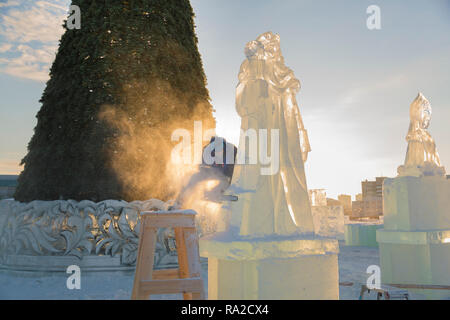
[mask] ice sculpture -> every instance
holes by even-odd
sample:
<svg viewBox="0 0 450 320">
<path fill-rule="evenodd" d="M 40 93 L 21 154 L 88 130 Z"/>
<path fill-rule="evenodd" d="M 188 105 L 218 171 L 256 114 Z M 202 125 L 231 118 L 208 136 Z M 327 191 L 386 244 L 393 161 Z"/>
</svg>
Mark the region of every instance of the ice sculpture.
<svg viewBox="0 0 450 320">
<path fill-rule="evenodd" d="M 242 119 L 241 128 L 241 136 L 238 155 L 245 152 L 246 144 L 244 133 L 251 128 L 258 132 L 262 129 L 270 133 L 274 129 L 279 129 L 279 160 L 279 170 L 273 175 L 261 175 L 261 164 L 250 164 L 236 165 L 229 193 L 240 199 L 231 205 L 231 225 L 240 229 L 240 235 L 253 236 L 272 234 L 289 234 L 314 232 L 311 210 L 305 175 L 304 164 L 311 149 L 296 100 L 296 95 L 300 88 L 300 82 L 295 77 L 293 71 L 286 66 L 280 48 L 280 37 L 268 31 L 247 44 L 245 48 L 246 58 L 241 66 L 236 94 L 236 110 Z"/>
<path fill-rule="evenodd" d="M 306 182 L 304 165 L 310 148 L 306 131 L 303 125 L 296 99 L 301 84 L 294 76 L 293 71 L 286 67 L 280 49 L 280 37 L 268 31 L 246 45 L 245 52 L 246 58 L 241 67 L 236 95 L 236 109 L 241 118 L 241 138 L 231 186 L 226 192 L 225 199 L 221 216 L 232 217 L 222 225 L 221 232 L 200 239 L 200 255 L 208 258 L 208 299 L 242 300 L 247 299 L 339 299 L 338 241 L 332 238 L 319 237 L 315 232 Z M 271 158 L 278 151 L 279 159 L 278 166 L 270 165 L 271 174 L 262 174 L 267 167 L 265 161 L 250 161 L 253 152 L 246 152 L 246 132 L 265 132 L 270 139 L 267 146 L 261 145 L 261 135 L 259 135 L 259 156 L 271 149 Z M 270 132 L 279 130 L 276 139 Z M 246 161 L 242 164 L 243 157 Z"/>
<path fill-rule="evenodd" d="M 435 143 L 433 139 L 427 130 L 431 122 L 432 110 L 430 102 L 424 97 L 422 93 L 419 93 L 415 100 L 412 103 L 410 107 L 410 125 L 406 139 L 408 143 L 408 148 L 404 165 L 399 167 L 398 170 L 399 175 L 404 176 L 440 175 L 445 175 L 445 169 L 441 165 L 439 155 Z"/>
<path fill-rule="evenodd" d="M 421 294 L 430 299 L 450 299 L 450 290 L 435 290 L 440 287 L 444 289 L 450 287 L 450 179 L 445 176 L 445 170 L 441 165 L 434 141 L 427 131 L 431 118 L 431 106 L 425 97 L 420 93 L 411 105 L 410 113 L 411 123 L 407 137 L 408 147 L 405 164 L 398 169 L 399 177 L 385 179 L 383 185 L 383 197 L 384 227 L 376 231 L 376 238 L 379 245 L 381 273 L 381 281 L 386 284 L 408 284 L 413 292 Z"/>
</svg>

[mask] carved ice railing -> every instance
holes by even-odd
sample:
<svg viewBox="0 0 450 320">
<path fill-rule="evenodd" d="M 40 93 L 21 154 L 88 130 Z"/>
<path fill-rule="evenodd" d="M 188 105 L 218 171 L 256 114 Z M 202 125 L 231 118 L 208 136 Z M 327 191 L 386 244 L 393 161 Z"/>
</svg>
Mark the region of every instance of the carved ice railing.
<svg viewBox="0 0 450 320">
<path fill-rule="evenodd" d="M 98 203 L 87 201 L 34 201 L 30 203 L 21 203 L 9 200 L 0 201 L 0 266 L 8 261 L 17 261 L 17 257 L 36 257 L 42 261 L 60 257 L 76 257 L 80 260 L 103 256 L 102 264 L 108 256 L 115 259 L 120 258 L 120 265 L 131 267 L 135 264 L 139 237 L 140 220 L 139 216 L 141 211 L 170 210 L 173 204 L 154 199 L 146 201 L 137 201 L 129 203 L 123 201 L 109 200 Z M 158 233 L 158 241 L 156 250 L 155 261 L 156 266 L 176 264 L 176 250 L 171 229 L 161 229 Z"/>
</svg>

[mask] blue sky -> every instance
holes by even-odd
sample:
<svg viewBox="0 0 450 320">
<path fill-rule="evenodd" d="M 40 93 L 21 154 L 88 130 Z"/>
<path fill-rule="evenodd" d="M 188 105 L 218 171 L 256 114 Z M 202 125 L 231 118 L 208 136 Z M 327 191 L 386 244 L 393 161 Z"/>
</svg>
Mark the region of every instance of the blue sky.
<svg viewBox="0 0 450 320">
<path fill-rule="evenodd" d="M 274 0 L 190 0 L 197 15 L 196 21 L 199 46 L 218 123 L 217 132 L 233 142 L 238 142 L 240 120 L 234 109 L 235 90 L 239 67 L 244 58 L 243 50 L 246 43 L 267 30 L 280 34 L 282 49 L 286 62 L 302 83 L 302 89 L 297 97 L 313 149 L 306 167 L 309 188 L 325 188 L 332 197 L 340 193 L 359 193 L 361 180 L 381 175 L 394 176 L 397 168 L 404 160 L 407 145 L 405 139 L 409 121 L 409 105 L 420 90 L 430 101 L 433 108 L 433 118 L 430 131 L 436 142 L 443 163 L 450 170 L 450 0 L 417 1 L 333 0 L 326 1 Z M 32 1 L 28 0 L 0 0 L 0 174 L 20 172 L 18 164 L 26 152 L 26 147 L 35 127 L 35 115 L 40 106 L 39 101 L 62 29 L 61 24 L 71 1 L 65 0 Z M 381 8 L 381 30 L 368 30 L 366 26 L 366 8 L 373 3 Z"/>
</svg>

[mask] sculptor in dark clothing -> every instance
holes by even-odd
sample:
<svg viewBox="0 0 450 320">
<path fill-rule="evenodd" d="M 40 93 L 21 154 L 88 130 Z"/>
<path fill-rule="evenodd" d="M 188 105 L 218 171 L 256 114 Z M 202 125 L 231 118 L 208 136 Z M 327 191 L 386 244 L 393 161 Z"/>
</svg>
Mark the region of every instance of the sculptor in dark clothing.
<svg viewBox="0 0 450 320">
<path fill-rule="evenodd" d="M 237 147 L 227 142 L 224 138 L 219 138 L 222 139 L 222 151 L 221 151 L 223 155 L 222 164 L 214 163 L 210 166 L 221 171 L 221 172 L 231 180 L 233 174 L 234 168 L 234 163 L 236 158 L 237 152 Z M 234 151 L 233 163 L 227 163 L 227 149 L 233 149 Z M 208 146 L 210 146 L 215 143 L 216 139 L 216 137 L 212 137 L 209 145 L 205 147 L 204 152 L 207 150 Z M 214 157 L 216 156 L 216 149 L 215 147 L 211 153 L 211 156 Z M 209 165 L 204 163 L 203 161 L 203 165 Z"/>
<path fill-rule="evenodd" d="M 237 154 L 237 148 L 223 139 L 221 151 L 219 147 L 217 149 L 219 153 L 223 153 L 222 163 L 215 163 L 210 164 L 206 163 L 204 159 L 210 156 L 215 160 L 216 154 L 216 149 L 215 147 L 216 137 L 213 137 L 208 145 L 203 150 L 205 157 L 203 157 L 203 162 L 198 171 L 190 178 L 188 183 L 183 187 L 176 201 L 180 204 L 184 203 L 185 199 L 189 199 L 190 196 L 203 181 L 216 180 L 220 182 L 211 190 L 205 190 L 204 199 L 215 202 L 219 202 L 222 201 L 222 196 L 226 189 L 230 186 L 234 168 L 234 163 L 227 163 L 226 158 L 227 145 L 229 150 L 234 150 L 234 161 Z M 220 147 L 220 141 L 218 141 L 219 145 Z"/>
</svg>

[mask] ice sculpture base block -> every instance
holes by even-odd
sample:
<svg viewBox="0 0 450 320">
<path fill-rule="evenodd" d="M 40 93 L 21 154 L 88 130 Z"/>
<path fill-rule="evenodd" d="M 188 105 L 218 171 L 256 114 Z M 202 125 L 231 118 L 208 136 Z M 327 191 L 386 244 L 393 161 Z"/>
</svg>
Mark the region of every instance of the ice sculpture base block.
<svg viewBox="0 0 450 320">
<path fill-rule="evenodd" d="M 345 225 L 344 210 L 343 206 L 311 206 L 315 230 L 315 233 L 321 236 L 327 237 L 331 237 L 340 240 L 344 240 L 345 230 Z"/>
<path fill-rule="evenodd" d="M 385 180 L 383 185 L 385 226 L 385 230 L 405 230 L 409 231 L 420 230 L 424 231 L 450 229 L 450 180 L 444 176 L 430 176 L 418 177 L 406 176 Z"/>
<path fill-rule="evenodd" d="M 297 300 L 339 299 L 338 253 L 339 249 L 338 241 L 333 239 L 301 238 L 283 238 L 269 237 L 258 239 L 236 239 L 225 233 L 221 233 L 200 240 L 200 256 L 208 258 L 208 299 L 213 300 L 262 300 L 266 299 Z"/>
<path fill-rule="evenodd" d="M 397 231 L 377 230 L 377 241 L 379 242 L 382 282 L 386 284 L 402 284 L 422 286 L 450 286 L 450 274 L 448 270 L 450 263 L 450 230 L 442 231 L 418 231 L 414 232 L 408 231 Z M 450 290 L 430 289 L 418 289 L 410 289 L 416 293 L 421 294 L 430 299 L 450 299 Z"/>
<path fill-rule="evenodd" d="M 377 240 L 379 244 L 382 282 L 388 284 L 404 284 L 420 286 L 450 286 L 450 273 L 448 272 L 450 264 L 450 197 L 450 180 L 442 176 L 433 176 L 415 177 L 407 176 L 390 179 L 386 179 L 383 187 L 384 201 L 384 229 L 377 230 Z M 431 299 L 450 299 L 450 290 L 426 289 L 410 290 L 422 294 Z"/>
<path fill-rule="evenodd" d="M 383 224 L 380 222 L 378 223 L 365 224 L 363 223 L 353 223 L 345 225 L 345 246 L 360 246 L 379 247 L 376 239 L 376 230 L 383 228 Z"/>
</svg>

